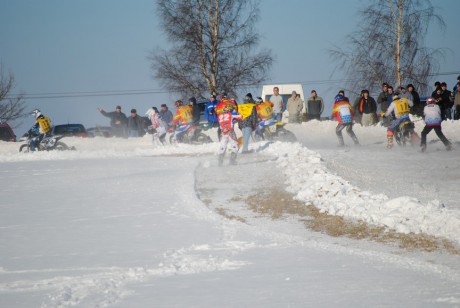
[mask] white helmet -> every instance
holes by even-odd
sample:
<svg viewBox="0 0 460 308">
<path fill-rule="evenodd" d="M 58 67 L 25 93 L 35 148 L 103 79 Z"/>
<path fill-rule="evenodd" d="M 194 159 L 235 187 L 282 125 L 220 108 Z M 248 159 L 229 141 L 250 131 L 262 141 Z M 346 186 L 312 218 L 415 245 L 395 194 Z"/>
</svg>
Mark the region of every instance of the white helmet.
<svg viewBox="0 0 460 308">
<path fill-rule="evenodd" d="M 33 114 L 36 120 L 41 114 L 40 110 L 36 109 L 34 111 L 33 109 L 32 116 Z"/>
</svg>

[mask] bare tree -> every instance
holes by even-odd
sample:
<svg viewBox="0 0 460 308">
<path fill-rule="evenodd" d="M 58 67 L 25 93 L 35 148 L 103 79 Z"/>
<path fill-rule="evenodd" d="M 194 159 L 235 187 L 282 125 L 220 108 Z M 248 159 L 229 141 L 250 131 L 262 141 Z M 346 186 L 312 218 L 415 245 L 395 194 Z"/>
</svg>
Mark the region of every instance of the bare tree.
<svg viewBox="0 0 460 308">
<path fill-rule="evenodd" d="M 161 25 L 166 33 L 172 46 L 169 50 L 162 50 L 152 53 L 151 60 L 155 78 L 159 79 L 168 90 L 182 94 L 193 93 L 200 96 L 223 91 L 230 93 L 235 93 L 237 89 L 242 89 L 260 84 L 264 80 L 273 60 L 270 51 L 264 50 L 255 54 L 251 53 L 258 44 L 259 37 L 254 30 L 254 25 L 259 15 L 258 1 L 249 0 L 157 0 L 158 14 L 161 20 Z"/>
<path fill-rule="evenodd" d="M 14 75 L 10 72 L 8 75 L 4 75 L 2 67 L 0 67 L 0 120 L 6 122 L 12 121 L 24 117 L 25 102 L 24 98 L 22 94 L 20 94 L 13 96 L 10 95 L 15 86 Z"/>
<path fill-rule="evenodd" d="M 408 83 L 416 84 L 421 92 L 427 91 L 429 77 L 439 69 L 439 58 L 443 56 L 442 50 L 438 48 L 430 49 L 424 46 L 424 40 L 431 22 L 436 21 L 443 29 L 445 25 L 443 19 L 437 13 L 429 0 L 378 0 L 363 9 L 360 13 L 360 28 L 347 37 L 349 48 L 336 48 L 330 51 L 331 58 L 339 62 L 337 69 L 345 69 L 350 85 L 350 90 L 355 93 L 364 88 L 375 90 L 384 82 L 399 86 Z"/>
</svg>

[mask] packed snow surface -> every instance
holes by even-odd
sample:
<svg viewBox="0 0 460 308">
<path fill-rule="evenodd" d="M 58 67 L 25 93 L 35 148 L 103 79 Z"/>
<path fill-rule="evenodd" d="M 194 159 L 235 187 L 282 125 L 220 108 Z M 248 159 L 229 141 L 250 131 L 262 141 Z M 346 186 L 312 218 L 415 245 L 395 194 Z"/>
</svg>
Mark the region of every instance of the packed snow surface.
<svg viewBox="0 0 460 308">
<path fill-rule="evenodd" d="M 2 178 L 0 208 L 0 307 L 149 307 L 166 306 L 195 307 L 376 306 L 460 306 L 460 264 L 458 254 L 439 251 L 406 250 L 395 245 L 333 237 L 307 229 L 295 215 L 285 215 L 278 220 L 252 212 L 243 200 L 254 192 L 272 184 L 282 187 L 306 205 L 313 205 L 321 211 L 384 228 L 388 232 L 425 235 L 451 242 L 455 248 L 460 244 L 460 203 L 458 199 L 460 126 L 458 121 L 442 123 L 444 132 L 454 145 L 453 151 L 447 152 L 434 133 L 428 135 L 428 152 L 423 154 L 415 147 L 385 149 L 385 128 L 354 126 L 362 146 L 336 147 L 335 122 L 313 122 L 285 126 L 297 135 L 298 143 L 269 142 L 250 143 L 256 153 L 238 156 L 238 166 L 217 167 L 217 143 L 201 145 L 153 146 L 150 135 L 139 139 L 67 138 L 61 140 L 78 150 L 65 152 L 18 153 L 19 143 L 0 143 L 0 173 Z M 421 132 L 424 123 L 416 122 L 416 131 Z M 206 195 L 205 187 L 217 193 Z M 214 140 L 217 132 L 210 130 L 209 134 Z"/>
</svg>

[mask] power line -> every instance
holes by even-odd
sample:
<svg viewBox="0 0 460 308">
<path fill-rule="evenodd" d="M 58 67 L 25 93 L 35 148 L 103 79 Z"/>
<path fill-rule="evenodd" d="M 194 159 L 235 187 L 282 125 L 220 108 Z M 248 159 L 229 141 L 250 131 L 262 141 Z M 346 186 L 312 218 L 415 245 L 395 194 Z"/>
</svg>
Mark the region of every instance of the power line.
<svg viewBox="0 0 460 308">
<path fill-rule="evenodd" d="M 148 94 L 165 94 L 171 92 L 163 89 L 132 89 L 130 90 L 118 90 L 96 91 L 81 91 L 59 92 L 46 92 L 42 93 L 20 94 L 13 94 L 6 97 L 6 99 L 14 99 L 20 97 L 27 99 L 44 99 L 67 98 L 90 97 L 117 96 L 145 95 Z M 300 81 L 284 82 L 281 84 L 290 84 L 294 83 L 306 85 L 326 85 L 351 82 L 354 79 L 329 79 L 327 80 L 314 80 Z M 460 72 L 443 72 L 430 74 L 427 76 L 441 76 L 458 75 Z"/>
</svg>

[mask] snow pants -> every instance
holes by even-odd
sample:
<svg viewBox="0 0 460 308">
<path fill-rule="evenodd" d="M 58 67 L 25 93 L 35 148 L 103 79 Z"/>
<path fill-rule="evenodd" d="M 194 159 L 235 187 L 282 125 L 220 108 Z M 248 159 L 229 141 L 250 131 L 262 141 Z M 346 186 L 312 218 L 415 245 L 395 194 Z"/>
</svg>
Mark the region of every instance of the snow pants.
<svg viewBox="0 0 460 308">
<path fill-rule="evenodd" d="M 434 129 L 435 132 L 439 138 L 443 143 L 447 147 L 450 143 L 443 133 L 441 127 L 441 125 L 431 126 L 426 125 L 422 131 L 421 134 L 421 145 L 426 145 L 426 143 L 427 135 Z"/>
<path fill-rule="evenodd" d="M 222 153 L 222 155 L 226 152 L 227 146 L 229 143 L 230 152 L 235 153 L 239 152 L 238 151 L 238 142 L 234 130 L 232 130 L 228 132 L 222 132 L 219 148 L 218 154 L 221 155 Z"/>
<path fill-rule="evenodd" d="M 352 129 L 352 123 L 347 123 L 349 124 L 338 124 L 336 128 L 336 133 L 339 140 L 339 145 L 343 146 L 344 144 L 344 142 L 342 132 L 342 131 L 345 127 L 346 129 L 347 134 L 351 137 L 355 144 L 359 144 L 359 142 L 355 134 Z"/>
</svg>

